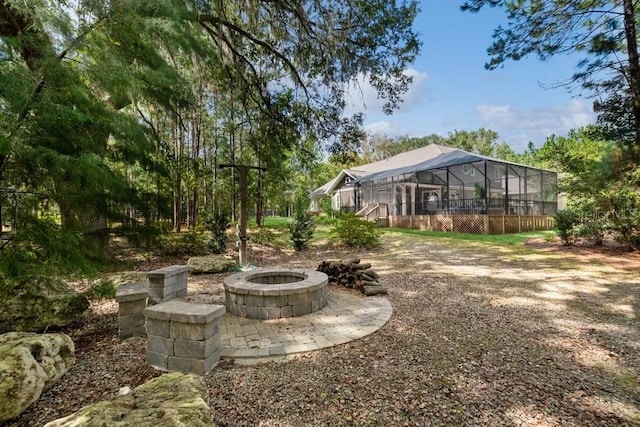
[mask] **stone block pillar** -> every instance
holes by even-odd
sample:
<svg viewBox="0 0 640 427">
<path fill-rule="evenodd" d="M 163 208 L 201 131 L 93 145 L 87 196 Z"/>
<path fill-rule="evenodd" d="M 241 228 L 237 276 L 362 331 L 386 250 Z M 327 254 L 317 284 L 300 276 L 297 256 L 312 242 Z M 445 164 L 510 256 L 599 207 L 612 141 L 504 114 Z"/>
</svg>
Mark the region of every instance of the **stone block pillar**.
<svg viewBox="0 0 640 427">
<path fill-rule="evenodd" d="M 118 303 L 118 333 L 120 339 L 124 339 L 137 336 L 146 336 L 144 311 L 147 305 L 148 287 L 148 282 L 136 282 L 126 284 L 119 287 L 116 292 L 116 300 Z"/>
<path fill-rule="evenodd" d="M 180 265 L 175 265 L 148 272 L 147 276 L 149 280 L 149 299 L 148 304 L 151 305 L 167 302 L 176 297 L 182 297 L 187 295 L 188 266 Z"/>
<path fill-rule="evenodd" d="M 147 340 L 147 363 L 158 369 L 173 371 L 185 371 L 200 375 L 205 375 L 219 362 L 220 354 L 220 329 L 221 317 L 226 311 L 223 305 L 195 304 L 177 300 L 167 302 L 151 306 L 145 309 Z"/>
</svg>

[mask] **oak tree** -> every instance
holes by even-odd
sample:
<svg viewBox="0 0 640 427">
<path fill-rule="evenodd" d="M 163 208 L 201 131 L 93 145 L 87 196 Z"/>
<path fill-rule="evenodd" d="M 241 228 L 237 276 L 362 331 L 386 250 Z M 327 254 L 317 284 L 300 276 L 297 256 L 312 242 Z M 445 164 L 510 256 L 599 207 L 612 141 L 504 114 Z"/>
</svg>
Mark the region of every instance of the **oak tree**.
<svg viewBox="0 0 640 427">
<path fill-rule="evenodd" d="M 532 54 L 543 60 L 556 55 L 576 54 L 582 57 L 571 80 L 579 84 L 597 98 L 608 100 L 607 105 L 620 105 L 619 100 L 624 99 L 633 123 L 631 137 L 622 141 L 621 147 L 629 164 L 637 166 L 640 153 L 640 64 L 637 41 L 638 15 L 638 3 L 633 0 L 467 0 L 461 8 L 476 13 L 485 6 L 503 7 L 507 15 L 507 26 L 498 26 L 493 35 L 493 43 L 488 50 L 490 61 L 485 65 L 489 70 L 502 66 L 506 60 L 519 60 Z"/>
</svg>

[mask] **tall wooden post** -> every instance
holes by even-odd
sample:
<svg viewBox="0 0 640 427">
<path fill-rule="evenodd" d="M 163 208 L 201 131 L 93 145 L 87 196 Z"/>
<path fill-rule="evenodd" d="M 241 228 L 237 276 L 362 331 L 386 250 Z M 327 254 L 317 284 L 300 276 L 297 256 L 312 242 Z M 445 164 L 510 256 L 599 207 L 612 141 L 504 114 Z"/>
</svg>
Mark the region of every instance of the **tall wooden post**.
<svg viewBox="0 0 640 427">
<path fill-rule="evenodd" d="M 240 186 L 240 211 L 238 231 L 239 251 L 239 263 L 241 267 L 245 267 L 248 263 L 247 256 L 247 235 L 248 211 L 248 200 L 247 196 L 248 180 L 248 173 L 250 169 L 262 170 L 266 170 L 266 168 L 243 165 L 229 164 L 220 164 L 218 168 L 233 168 L 237 170 L 239 174 Z"/>
</svg>

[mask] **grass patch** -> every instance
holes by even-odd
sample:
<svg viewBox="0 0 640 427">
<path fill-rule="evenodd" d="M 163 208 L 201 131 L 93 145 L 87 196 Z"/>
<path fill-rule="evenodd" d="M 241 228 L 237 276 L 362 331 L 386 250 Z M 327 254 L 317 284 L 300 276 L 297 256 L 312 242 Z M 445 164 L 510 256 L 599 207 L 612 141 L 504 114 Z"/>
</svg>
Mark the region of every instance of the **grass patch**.
<svg viewBox="0 0 640 427">
<path fill-rule="evenodd" d="M 292 218 L 286 217 L 273 217 L 269 216 L 267 217 L 263 217 L 263 222 L 262 227 L 274 229 L 278 229 L 287 230 L 288 224 L 292 222 Z M 248 225 L 251 227 L 256 227 L 256 223 L 255 219 L 248 220 Z"/>
<path fill-rule="evenodd" d="M 472 234 L 445 232 L 425 231 L 412 229 L 394 228 L 388 228 L 383 230 L 386 232 L 430 237 L 443 238 L 460 241 L 495 245 L 502 246 L 522 246 L 529 238 L 540 238 L 547 239 L 551 236 L 555 236 L 555 231 L 540 231 L 510 234 L 496 235 Z"/>
<path fill-rule="evenodd" d="M 613 383 L 617 386 L 628 392 L 635 392 L 639 389 L 640 385 L 635 375 L 631 372 L 622 368 L 620 371 L 613 374 Z"/>
<path fill-rule="evenodd" d="M 317 224 L 313 236 L 312 243 L 316 242 L 317 243 L 324 243 L 330 239 L 333 226 L 326 224 Z"/>
<path fill-rule="evenodd" d="M 410 235 L 439 238 L 448 239 L 455 241 L 470 243 L 487 244 L 501 246 L 522 246 L 529 238 L 540 238 L 548 241 L 557 235 L 554 231 L 540 231 L 498 235 L 471 234 L 447 232 L 425 231 L 412 229 L 396 228 L 384 228 L 382 233 L 396 233 L 402 235 Z M 293 248 L 287 225 L 293 220 L 287 217 L 264 217 L 262 228 L 267 230 L 270 236 L 269 241 L 259 242 L 265 243 L 282 248 Z M 332 225 L 324 224 L 317 224 L 310 244 L 322 244 L 329 240 L 331 235 Z M 258 230 L 254 219 L 248 222 L 250 228 L 249 232 Z"/>
<path fill-rule="evenodd" d="M 288 226 L 293 220 L 287 217 L 264 217 L 262 227 L 256 227 L 255 220 L 250 220 L 248 224 L 249 228 L 248 233 L 252 241 L 257 243 L 264 244 L 283 249 L 286 248 L 293 249 L 293 245 L 291 239 L 291 234 L 289 231 Z M 311 247 L 315 244 L 323 244 L 329 239 L 332 226 L 325 224 L 316 224 L 311 243 Z"/>
</svg>

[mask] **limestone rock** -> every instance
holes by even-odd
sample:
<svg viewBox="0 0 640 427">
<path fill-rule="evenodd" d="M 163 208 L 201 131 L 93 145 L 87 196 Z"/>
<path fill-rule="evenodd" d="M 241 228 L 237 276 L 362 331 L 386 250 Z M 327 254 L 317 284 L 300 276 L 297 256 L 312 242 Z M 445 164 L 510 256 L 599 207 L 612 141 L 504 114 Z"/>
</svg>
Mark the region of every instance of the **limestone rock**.
<svg viewBox="0 0 640 427">
<path fill-rule="evenodd" d="M 113 283 L 116 288 L 120 288 L 121 286 L 132 282 L 136 282 L 147 281 L 146 272 L 136 271 L 125 271 L 121 272 L 113 273 L 108 276 L 108 280 Z"/>
<path fill-rule="evenodd" d="M 176 372 L 163 375 L 137 387 L 130 393 L 116 397 L 112 400 L 100 402 L 86 406 L 75 413 L 66 417 L 47 423 L 44 427 L 51 427 L 130 426 L 168 427 L 172 426 L 212 426 L 212 412 L 209 406 L 209 393 L 202 379 L 195 375 Z"/>
<path fill-rule="evenodd" d="M 13 280 L 6 280 L 0 287 L 0 333 L 15 331 L 34 332 L 42 331 L 50 327 L 60 327 L 68 325 L 79 317 L 89 307 L 89 302 L 85 296 L 71 290 L 63 280 L 54 277 L 36 276 L 32 276 Z"/>
<path fill-rule="evenodd" d="M 11 332 L 0 336 L 0 424 L 9 419 L 21 414 L 29 405 L 37 400 L 43 391 L 51 387 L 68 369 L 75 359 L 74 354 L 74 345 L 70 337 L 64 334 L 46 334 L 40 335 L 32 333 Z"/>
<path fill-rule="evenodd" d="M 187 264 L 190 269 L 190 273 L 196 274 L 203 273 L 218 273 L 232 271 L 236 264 L 232 258 L 222 255 L 211 255 L 209 256 L 193 257 L 189 258 Z"/>
</svg>

